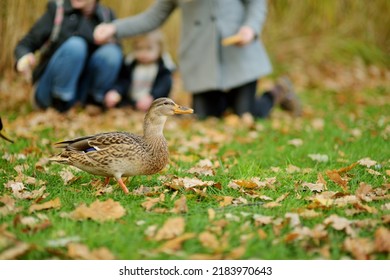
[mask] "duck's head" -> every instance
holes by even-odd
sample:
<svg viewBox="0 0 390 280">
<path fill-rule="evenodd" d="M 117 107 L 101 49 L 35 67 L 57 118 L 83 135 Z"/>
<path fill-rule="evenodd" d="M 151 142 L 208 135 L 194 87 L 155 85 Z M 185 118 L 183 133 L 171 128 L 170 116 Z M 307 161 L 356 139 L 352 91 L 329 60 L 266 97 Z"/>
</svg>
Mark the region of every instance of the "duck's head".
<svg viewBox="0 0 390 280">
<path fill-rule="evenodd" d="M 149 114 L 152 113 L 156 115 L 163 116 L 171 116 L 177 114 L 191 114 L 193 113 L 193 109 L 178 105 L 172 100 L 168 98 L 157 98 L 152 104 L 149 110 Z"/>
</svg>

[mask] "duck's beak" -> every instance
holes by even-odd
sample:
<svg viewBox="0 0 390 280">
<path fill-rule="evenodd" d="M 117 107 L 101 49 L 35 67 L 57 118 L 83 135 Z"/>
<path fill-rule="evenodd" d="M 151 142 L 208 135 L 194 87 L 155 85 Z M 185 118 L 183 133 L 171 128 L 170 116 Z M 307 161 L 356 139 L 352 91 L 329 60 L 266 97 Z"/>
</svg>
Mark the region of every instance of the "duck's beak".
<svg viewBox="0 0 390 280">
<path fill-rule="evenodd" d="M 194 110 L 193 109 L 178 105 L 179 104 L 175 104 L 174 111 L 175 114 L 192 114 Z"/>
</svg>

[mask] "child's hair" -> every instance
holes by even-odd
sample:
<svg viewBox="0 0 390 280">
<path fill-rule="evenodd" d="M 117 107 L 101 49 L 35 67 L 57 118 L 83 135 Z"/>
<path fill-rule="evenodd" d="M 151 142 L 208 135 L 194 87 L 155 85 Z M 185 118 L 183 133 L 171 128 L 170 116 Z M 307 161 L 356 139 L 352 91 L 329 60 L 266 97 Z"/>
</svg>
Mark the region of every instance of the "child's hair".
<svg viewBox="0 0 390 280">
<path fill-rule="evenodd" d="M 133 46 L 133 51 L 137 42 L 144 40 L 147 40 L 155 42 L 159 45 L 159 51 L 160 49 L 159 56 L 161 56 L 164 52 L 164 38 L 163 33 L 159 30 L 161 29 L 157 29 L 155 30 L 145 34 L 134 37 L 133 40 L 132 44 Z"/>
</svg>

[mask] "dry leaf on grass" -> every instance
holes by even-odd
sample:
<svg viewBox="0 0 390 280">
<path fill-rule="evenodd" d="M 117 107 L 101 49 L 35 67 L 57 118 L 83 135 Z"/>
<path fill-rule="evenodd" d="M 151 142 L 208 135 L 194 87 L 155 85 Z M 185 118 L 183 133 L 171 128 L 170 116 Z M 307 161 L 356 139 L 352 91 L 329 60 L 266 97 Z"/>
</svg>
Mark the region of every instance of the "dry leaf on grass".
<svg viewBox="0 0 390 280">
<path fill-rule="evenodd" d="M 348 180 L 342 178 L 337 170 L 328 170 L 327 172 L 326 170 L 326 175 L 335 183 L 338 185 L 346 192 L 348 191 Z"/>
<path fill-rule="evenodd" d="M 375 232 L 375 245 L 376 251 L 381 252 L 390 253 L 390 230 L 386 228 L 382 227 L 379 227 Z"/>
<path fill-rule="evenodd" d="M 177 214 L 183 213 L 187 213 L 188 212 L 187 201 L 185 196 L 183 194 L 179 199 L 175 201 L 174 206 L 174 207 L 170 212 Z"/>
<path fill-rule="evenodd" d="M 314 211 L 316 210 L 302 209 L 304 210 L 299 210 L 298 213 L 300 217 L 305 218 L 313 218 L 317 217 L 321 215 L 321 213 Z"/>
<path fill-rule="evenodd" d="M 370 255 L 374 252 L 375 247 L 373 243 L 370 239 L 366 238 L 353 238 L 349 237 L 344 240 L 344 250 L 351 253 L 352 256 L 356 259 L 362 260 L 366 260 L 370 259 Z"/>
<path fill-rule="evenodd" d="M 315 192 L 321 192 L 325 190 L 325 187 L 323 183 L 308 183 L 304 182 L 306 183 L 302 183 L 302 186 L 308 188 L 310 191 Z"/>
<path fill-rule="evenodd" d="M 361 159 L 357 162 L 361 165 L 369 168 L 377 164 L 377 162 L 369 158 L 365 158 Z"/>
<path fill-rule="evenodd" d="M 230 182 L 229 181 L 228 187 L 235 189 L 243 188 L 246 189 L 254 189 L 259 187 L 259 185 L 255 182 L 251 180 L 234 180 Z"/>
<path fill-rule="evenodd" d="M 153 197 L 146 197 L 146 201 L 145 201 L 140 205 L 147 211 L 151 211 L 151 209 L 159 203 L 164 202 L 165 200 L 165 196 L 162 192 L 159 197 L 151 198 Z"/>
<path fill-rule="evenodd" d="M 58 197 L 54 199 L 43 203 L 41 204 L 32 204 L 29 208 L 29 212 L 31 213 L 35 211 L 51 209 L 53 208 L 56 209 L 61 207 L 61 202 L 59 198 Z"/>
<path fill-rule="evenodd" d="M 16 207 L 15 204 L 15 200 L 11 197 L 7 195 L 3 195 L 5 196 L 0 197 L 0 203 L 4 204 L 4 205 L 0 207 L 0 216 L 5 216 L 11 214 L 15 214 L 19 212 L 24 208 L 20 207 Z"/>
<path fill-rule="evenodd" d="M 313 160 L 313 161 L 320 162 L 328 162 L 329 160 L 329 159 L 328 155 L 322 154 L 310 154 L 307 156 Z"/>
<path fill-rule="evenodd" d="M 91 219 L 99 222 L 103 222 L 112 220 L 116 220 L 120 218 L 125 215 L 125 210 L 120 203 L 115 201 L 111 199 L 105 201 L 101 201 L 97 200 L 90 205 L 89 207 L 84 204 L 82 204 L 76 208 L 73 212 L 69 213 L 69 217 L 76 220 L 82 220 Z"/>
<path fill-rule="evenodd" d="M 218 199 L 220 200 L 219 205 L 221 207 L 225 207 L 232 204 L 233 200 L 233 197 L 229 196 L 224 196 Z"/>
<path fill-rule="evenodd" d="M 221 245 L 216 236 L 212 233 L 208 231 L 203 231 L 205 232 L 200 233 L 198 237 L 200 242 L 204 248 L 213 250 L 214 251 L 219 251 L 220 253 Z"/>
<path fill-rule="evenodd" d="M 27 190 L 22 182 L 8 181 L 5 185 L 6 188 L 10 188 L 12 191 L 15 198 L 22 199 L 35 199 L 46 196 L 45 195 L 46 187 L 44 186 L 36 190 L 29 191 Z"/>
<path fill-rule="evenodd" d="M 79 179 L 81 177 L 79 176 L 75 176 L 71 171 L 66 169 L 67 170 L 62 170 L 59 174 L 63 181 L 65 185 L 67 185 Z"/>
<path fill-rule="evenodd" d="M 254 214 L 253 217 L 256 226 L 266 225 L 272 223 L 273 219 L 273 217 L 271 216 L 266 216 L 258 214 Z"/>
<path fill-rule="evenodd" d="M 167 240 L 172 239 L 184 233 L 185 225 L 185 221 L 183 217 L 174 217 L 167 220 L 166 220 L 162 227 L 158 230 L 154 238 L 156 241 Z"/>
<path fill-rule="evenodd" d="M 270 202 L 263 204 L 264 209 L 265 208 L 271 208 L 280 207 L 281 205 L 280 203 L 273 201 L 274 202 Z"/>
<path fill-rule="evenodd" d="M 194 233 L 185 233 L 168 241 L 167 241 L 159 247 L 156 251 L 157 252 L 171 253 L 175 251 L 181 250 L 183 243 L 188 240 L 192 239 L 197 235 Z"/>
<path fill-rule="evenodd" d="M 372 201 L 371 195 L 370 197 L 372 191 L 372 187 L 369 185 L 363 182 L 361 182 L 358 189 L 357 189 L 355 193 L 358 198 L 364 201 L 368 202 Z"/>
<path fill-rule="evenodd" d="M 164 185 L 176 190 L 183 189 L 181 188 L 188 189 L 197 188 L 211 186 L 216 185 L 216 183 L 212 181 L 203 181 L 197 178 L 192 178 L 186 177 L 184 178 L 175 178 L 170 182 L 166 182 Z"/>
<path fill-rule="evenodd" d="M 302 169 L 298 167 L 290 164 L 286 169 L 286 172 L 290 174 L 293 173 L 300 172 L 301 170 Z"/>
<path fill-rule="evenodd" d="M 300 225 L 300 219 L 298 214 L 296 213 L 287 213 L 286 212 L 285 217 L 289 222 L 290 227 L 293 228 L 294 228 Z"/>
<path fill-rule="evenodd" d="M 341 217 L 335 214 L 332 214 L 332 215 L 325 219 L 323 222 L 324 225 L 331 225 L 334 229 L 339 231 L 343 230 L 349 235 L 355 238 L 356 234 L 355 230 L 351 227 L 352 223 L 353 222 L 343 217 Z"/>
<path fill-rule="evenodd" d="M 208 211 L 208 217 L 209 221 L 213 221 L 214 220 L 216 215 L 216 211 L 212 208 L 209 208 Z"/>
<path fill-rule="evenodd" d="M 73 259 L 84 260 L 114 260 L 115 256 L 105 247 L 98 248 L 91 251 L 86 245 L 78 243 L 71 243 L 67 245 L 68 249 L 68 256 Z"/>
<path fill-rule="evenodd" d="M 208 159 L 204 159 L 204 160 L 199 161 L 196 165 L 188 170 L 188 173 L 193 174 L 207 176 L 213 176 L 215 175 L 215 171 L 214 171 L 212 162 Z"/>
<path fill-rule="evenodd" d="M 0 253 L 0 260 L 13 260 L 26 254 L 32 247 L 30 244 L 22 242 L 17 242 L 14 246 L 5 250 Z"/>
<path fill-rule="evenodd" d="M 320 224 L 319 224 L 312 228 L 313 229 L 306 227 L 298 226 L 293 229 L 290 233 L 286 235 L 284 241 L 289 242 L 296 240 L 309 239 L 313 240 L 316 244 L 320 244 L 320 240 L 325 239 L 328 235 L 324 225 Z"/>
<path fill-rule="evenodd" d="M 243 257 L 246 251 L 246 246 L 244 245 L 242 245 L 233 249 L 225 255 L 225 259 L 230 259 L 235 260 L 239 259 Z"/>
<path fill-rule="evenodd" d="M 294 138 L 296 139 L 292 139 L 287 142 L 288 144 L 293 146 L 298 147 L 303 145 L 303 140 L 298 138 Z"/>
</svg>

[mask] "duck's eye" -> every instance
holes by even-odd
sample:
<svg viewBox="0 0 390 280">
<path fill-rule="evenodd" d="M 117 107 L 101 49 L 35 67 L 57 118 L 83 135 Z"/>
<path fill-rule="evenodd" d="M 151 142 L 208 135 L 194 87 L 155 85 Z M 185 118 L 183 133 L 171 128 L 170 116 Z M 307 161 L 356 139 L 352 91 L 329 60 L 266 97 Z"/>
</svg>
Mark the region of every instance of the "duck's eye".
<svg viewBox="0 0 390 280">
<path fill-rule="evenodd" d="M 172 103 L 168 102 L 164 102 L 164 105 L 172 105 Z"/>
</svg>

